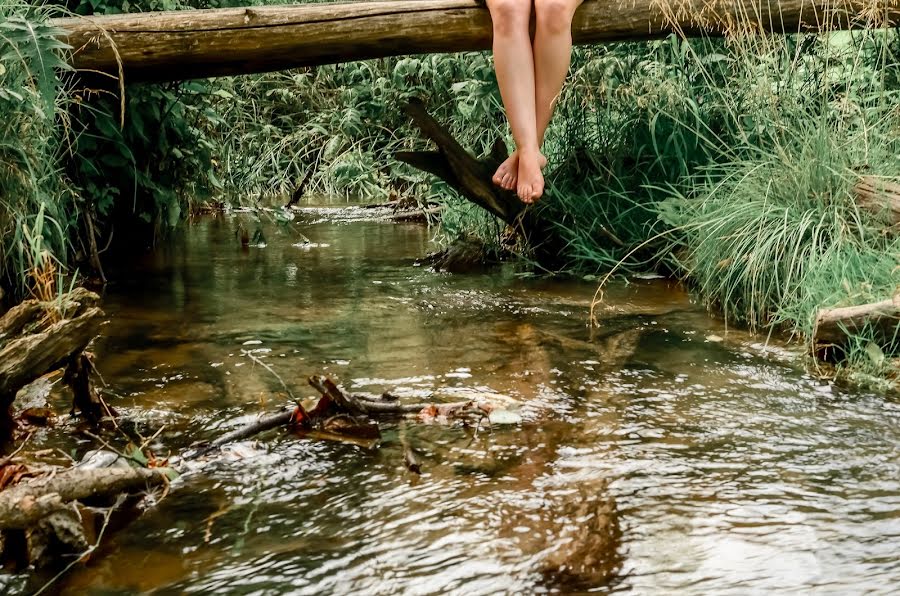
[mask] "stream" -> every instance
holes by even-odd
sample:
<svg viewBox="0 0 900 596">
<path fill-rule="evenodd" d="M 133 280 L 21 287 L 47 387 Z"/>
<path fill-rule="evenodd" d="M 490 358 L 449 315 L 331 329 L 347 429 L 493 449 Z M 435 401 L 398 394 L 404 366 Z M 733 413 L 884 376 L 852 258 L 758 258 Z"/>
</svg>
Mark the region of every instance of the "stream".
<svg viewBox="0 0 900 596">
<path fill-rule="evenodd" d="M 510 265 L 485 273 L 449 276 L 414 264 L 435 246 L 427 227 L 341 217 L 326 206 L 300 209 L 292 222 L 278 222 L 244 213 L 202 217 L 147 256 L 116 267 L 102 305 L 109 318 L 95 351 L 110 403 L 148 437 L 165 425 L 151 446 L 157 454 L 178 453 L 196 440 L 212 438 L 290 401 L 280 381 L 255 360 L 265 362 L 297 396 L 310 397 L 309 374 L 329 375 L 352 392 L 392 392 L 404 399 L 447 401 L 476 398 L 502 404 L 522 416 L 522 424 L 482 428 L 388 420 L 380 449 L 304 438 L 278 430 L 230 447 L 176 481 L 164 499 L 108 538 L 87 565 L 78 567 L 56 586 L 63 594 L 502 594 L 608 592 L 704 594 L 890 594 L 900 586 L 900 409 L 897 398 L 843 390 L 810 374 L 803 367 L 802 347 L 728 328 L 674 282 L 661 279 L 616 280 L 607 288 L 599 329 L 588 328 L 588 309 L 598 281 L 528 275 Z M 30 448 L 60 448 L 78 458 L 93 445 L 68 432 L 64 413 L 58 426 L 35 434 Z M 416 450 L 422 465 L 421 477 L 405 469 L 401 437 Z M 20 576 L 0 575 L 0 589 L 25 589 Z M 241 247 L 239 225 L 254 235 L 253 246 Z M 576 571 L 561 575 L 546 568 L 561 561 Z M 53 404 L 58 413 L 68 412 L 64 391 Z"/>
</svg>

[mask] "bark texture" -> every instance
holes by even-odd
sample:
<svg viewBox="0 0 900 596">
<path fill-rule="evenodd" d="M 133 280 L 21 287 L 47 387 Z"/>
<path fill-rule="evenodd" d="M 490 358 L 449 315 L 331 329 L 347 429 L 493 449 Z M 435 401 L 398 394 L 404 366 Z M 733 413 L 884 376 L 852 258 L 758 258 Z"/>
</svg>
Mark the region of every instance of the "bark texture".
<svg viewBox="0 0 900 596">
<path fill-rule="evenodd" d="M 95 335 L 103 314 L 99 308 L 93 307 L 74 319 L 65 319 L 53 324 L 44 331 L 12 340 L 0 351 L 0 405 L 11 403 L 17 391 L 23 386 L 46 373 L 64 366 L 72 356 L 81 352 Z"/>
<path fill-rule="evenodd" d="M 75 500 L 114 495 L 124 492 L 129 492 L 166 482 L 168 470 L 163 468 L 148 469 L 144 468 L 116 468 L 86 469 L 72 468 L 49 477 L 24 482 L 0 492 L 0 530 L 25 529 L 52 512 L 59 510 L 62 504 Z"/>
<path fill-rule="evenodd" d="M 814 334 L 813 334 L 815 346 L 844 345 L 852 334 L 859 331 L 867 325 L 875 331 L 878 339 L 887 343 L 893 343 L 900 342 L 900 294 L 896 294 L 893 298 L 874 303 L 855 306 L 823 309 L 817 313 Z"/>
<path fill-rule="evenodd" d="M 900 183 L 871 176 L 863 176 L 856 185 L 854 189 L 858 204 L 863 208 L 872 213 L 885 225 L 894 228 L 900 228 Z"/>
<path fill-rule="evenodd" d="M 467 199 L 505 222 L 513 235 L 521 238 L 535 259 L 546 268 L 554 268 L 559 265 L 563 244 L 550 222 L 541 216 L 541 203 L 527 207 L 513 192 L 502 189 L 493 184 L 492 177 L 497 168 L 508 154 L 501 141 L 495 144 L 489 156 L 479 160 L 458 143 L 452 134 L 429 114 L 421 101 L 412 98 L 404 108 L 416 127 L 437 146 L 437 151 L 397 152 L 396 158 L 416 168 L 430 173 L 442 179 Z"/>
</svg>

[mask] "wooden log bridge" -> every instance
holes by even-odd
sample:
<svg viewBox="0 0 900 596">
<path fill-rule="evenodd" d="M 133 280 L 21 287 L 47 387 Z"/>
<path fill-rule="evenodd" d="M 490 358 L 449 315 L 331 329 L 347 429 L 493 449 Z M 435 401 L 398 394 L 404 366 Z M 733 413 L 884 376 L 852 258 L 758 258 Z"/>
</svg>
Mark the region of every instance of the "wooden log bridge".
<svg viewBox="0 0 900 596">
<path fill-rule="evenodd" d="M 67 31 L 61 38 L 73 47 L 72 64 L 77 70 L 99 72 L 117 76 L 122 72 L 127 82 L 178 80 L 253 73 L 389 56 L 489 49 L 492 36 L 491 18 L 483 3 L 473 0 L 400 0 L 394 1 L 257 7 L 126 14 L 54 19 L 53 24 Z M 782 33 L 875 26 L 894 26 L 900 19 L 900 0 L 625 0 L 586 0 L 574 17 L 573 40 L 579 44 L 655 38 L 675 31 L 685 35 L 707 34 L 718 35 L 741 28 Z"/>
</svg>

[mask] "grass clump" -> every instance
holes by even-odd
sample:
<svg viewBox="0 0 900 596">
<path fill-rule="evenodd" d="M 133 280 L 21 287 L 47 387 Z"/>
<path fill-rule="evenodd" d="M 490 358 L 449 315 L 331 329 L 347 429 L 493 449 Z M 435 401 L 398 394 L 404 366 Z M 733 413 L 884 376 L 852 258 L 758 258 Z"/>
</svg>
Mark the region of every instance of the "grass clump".
<svg viewBox="0 0 900 596">
<path fill-rule="evenodd" d="M 731 69 L 726 87 L 710 97 L 717 120 L 704 120 L 696 130 L 710 156 L 710 161 L 668 187 L 670 196 L 656 204 L 660 219 L 672 232 L 659 254 L 712 306 L 722 310 L 729 319 L 761 332 L 784 328 L 811 341 L 818 309 L 872 302 L 889 298 L 900 289 L 900 239 L 877 214 L 862 207 L 858 186 L 862 180 L 900 181 L 900 113 L 896 108 L 900 88 L 897 84 L 896 31 L 869 29 L 860 32 L 774 38 L 751 36 L 730 42 Z M 896 339 L 885 342 L 867 329 L 854 334 L 840 367 L 875 373 L 880 378 L 897 379 L 896 357 L 900 352 Z M 732 97 L 731 89 L 745 89 L 743 102 Z"/>
<path fill-rule="evenodd" d="M 0 286 L 14 296 L 28 293 L 29 272 L 49 261 L 65 262 L 70 251 L 78 210 L 78 198 L 67 182 L 59 160 L 65 135 L 64 98 L 58 73 L 68 68 L 60 53 L 65 46 L 55 38 L 60 32 L 48 24 L 46 11 L 21 3 L 12 2 L 0 4 L 0 144 L 0 278 Z"/>
</svg>

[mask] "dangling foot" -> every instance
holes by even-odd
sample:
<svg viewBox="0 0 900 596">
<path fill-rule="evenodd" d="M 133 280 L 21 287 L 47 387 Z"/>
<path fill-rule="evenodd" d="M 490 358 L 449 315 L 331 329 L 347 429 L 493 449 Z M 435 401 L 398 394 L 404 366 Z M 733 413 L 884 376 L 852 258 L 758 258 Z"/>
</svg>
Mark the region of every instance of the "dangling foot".
<svg viewBox="0 0 900 596">
<path fill-rule="evenodd" d="M 513 190 L 516 188 L 518 172 L 518 152 L 513 152 L 498 168 L 492 179 L 494 184 L 506 190 Z"/>
<path fill-rule="evenodd" d="M 510 191 L 516 190 L 518 178 L 519 162 L 518 151 L 514 151 L 498 168 L 492 179 L 495 185 Z M 540 166 L 542 170 L 547 164 L 547 159 L 542 155 L 540 155 Z"/>
<path fill-rule="evenodd" d="M 539 199 L 542 195 L 544 190 L 544 181 L 541 169 L 546 164 L 546 160 L 543 155 L 536 151 L 530 152 L 522 152 L 519 158 L 519 163 L 517 179 L 517 193 L 520 199 L 526 203 L 532 203 Z"/>
</svg>

